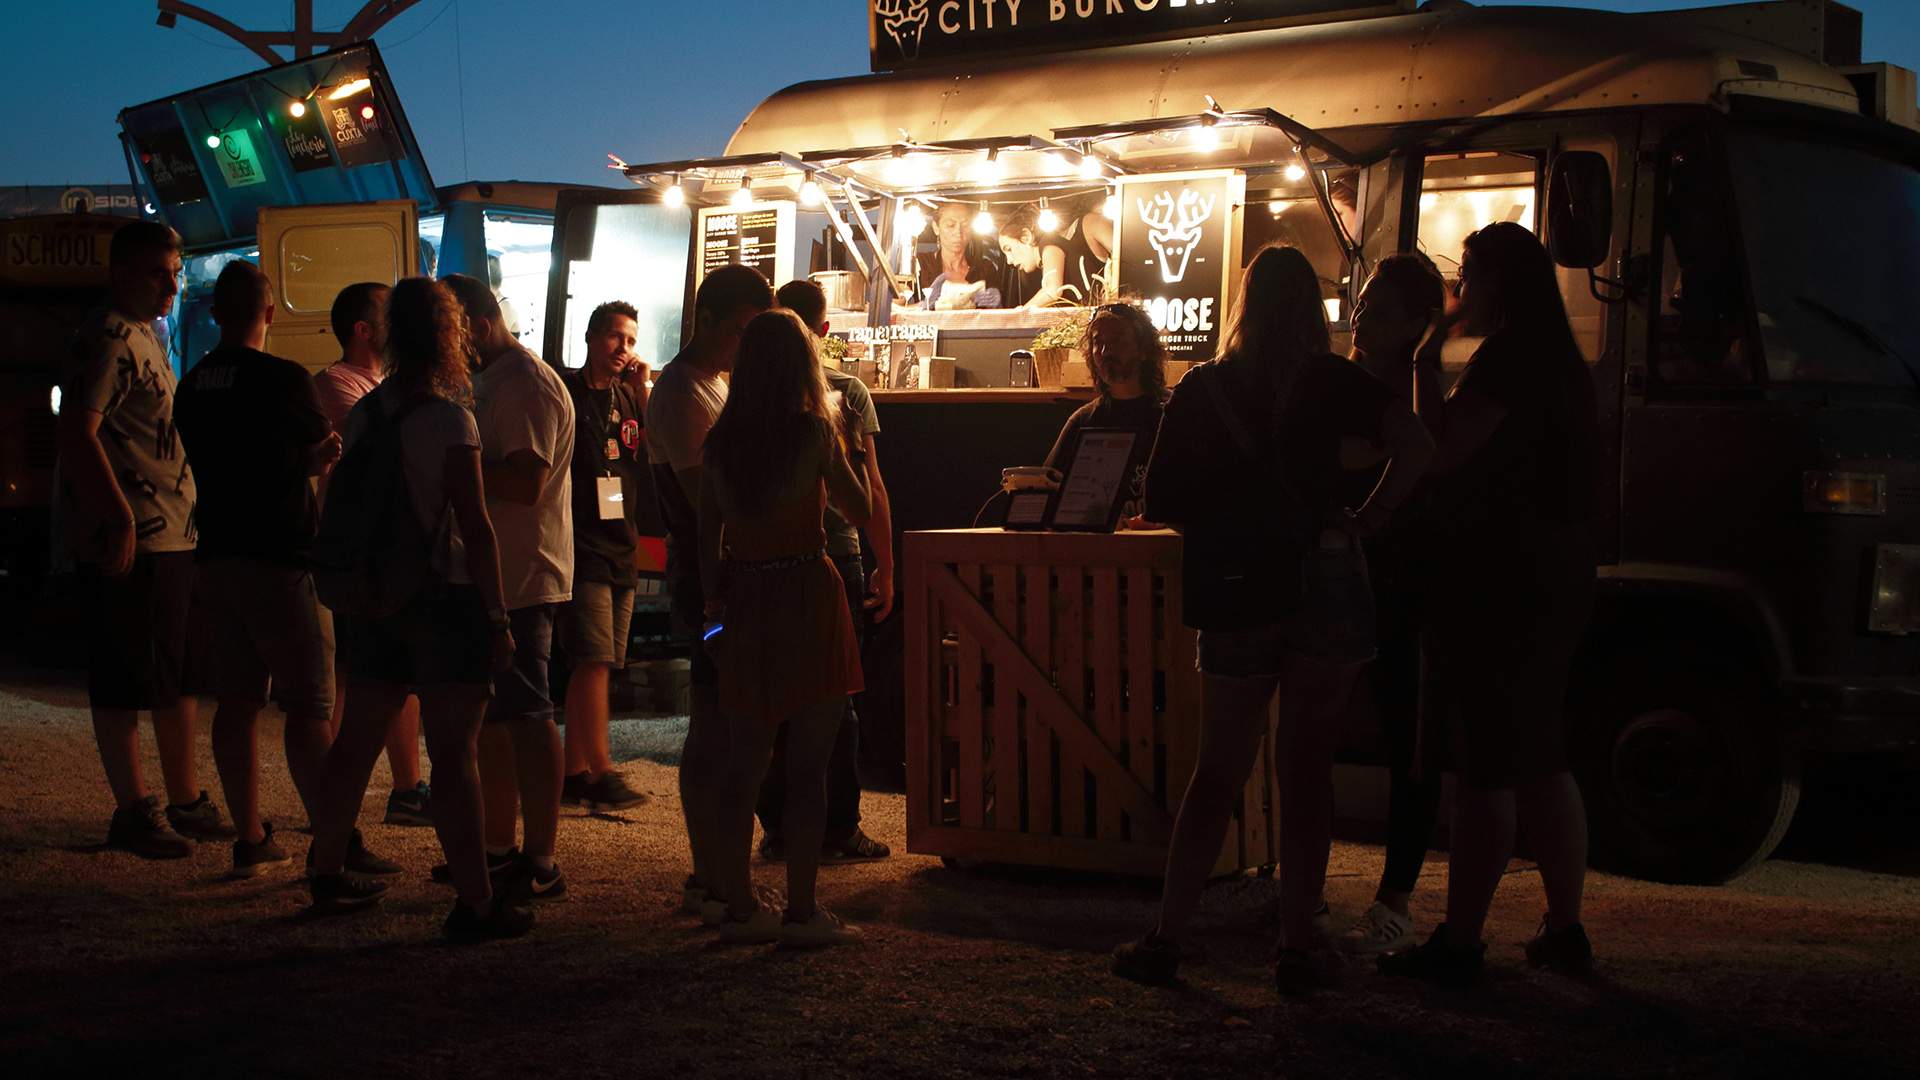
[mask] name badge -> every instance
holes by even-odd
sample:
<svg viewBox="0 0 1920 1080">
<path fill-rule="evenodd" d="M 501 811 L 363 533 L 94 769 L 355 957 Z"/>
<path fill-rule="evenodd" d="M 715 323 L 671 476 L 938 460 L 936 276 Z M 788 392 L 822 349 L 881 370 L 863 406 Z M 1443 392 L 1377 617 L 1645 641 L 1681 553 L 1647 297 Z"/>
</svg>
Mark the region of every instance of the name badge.
<svg viewBox="0 0 1920 1080">
<path fill-rule="evenodd" d="M 620 478 L 603 476 L 596 478 L 596 495 L 600 520 L 620 520 L 624 518 L 624 497 Z"/>
</svg>

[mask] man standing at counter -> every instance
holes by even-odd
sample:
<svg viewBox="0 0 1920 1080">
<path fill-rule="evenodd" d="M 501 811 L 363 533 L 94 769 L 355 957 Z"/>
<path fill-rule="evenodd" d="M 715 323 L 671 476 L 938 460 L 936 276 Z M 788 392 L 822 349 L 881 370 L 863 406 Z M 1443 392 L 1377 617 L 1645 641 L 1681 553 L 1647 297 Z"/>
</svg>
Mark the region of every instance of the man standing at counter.
<svg viewBox="0 0 1920 1080">
<path fill-rule="evenodd" d="M 771 285 L 756 269 L 731 263 L 706 274 L 695 296 L 694 336 L 657 377 L 646 411 L 645 438 L 661 515 L 669 536 L 666 580 L 675 635 L 691 641 L 690 721 L 679 774 L 679 786 L 692 860 L 692 872 L 683 889 L 682 913 L 700 915 L 716 853 L 711 851 L 723 812 L 722 780 L 727 764 L 725 727 L 718 713 L 718 672 L 699 642 L 704 600 L 700 574 L 698 522 L 693 499 L 699 488 L 705 439 L 726 401 L 727 384 L 745 324 L 774 305 Z"/>
<path fill-rule="evenodd" d="M 1098 397 L 1070 414 L 1044 464 L 1064 472 L 1076 447 L 1078 434 L 1084 428 L 1117 428 L 1134 431 L 1136 435 L 1129 461 L 1122 519 L 1126 527 L 1151 527 L 1142 519 L 1145 470 L 1157 434 L 1166 399 L 1165 350 L 1149 315 L 1136 305 L 1115 302 L 1096 309 L 1086 334 L 1086 354 Z"/>
<path fill-rule="evenodd" d="M 865 384 L 830 365 L 822 368 L 833 408 L 847 438 L 849 463 L 863 474 L 873 509 L 867 527 L 876 567 L 871 580 L 871 598 L 863 567 L 858 529 L 829 504 L 824 511 L 826 550 L 844 584 L 857 640 L 864 645 L 868 621 L 881 622 L 890 613 L 893 601 L 893 564 L 890 509 L 877 460 L 874 437 L 880 430 L 877 413 Z M 889 846 L 869 837 L 860 827 L 858 761 L 858 716 L 851 696 L 847 702 L 827 770 L 827 813 L 823 862 L 873 861 L 889 857 Z M 784 856 L 781 815 L 785 806 L 784 728 L 776 738 L 773 763 L 769 766 L 756 809 L 765 834 L 760 850 L 763 859 L 776 862 Z M 794 312 L 818 338 L 828 331 L 826 296 L 818 283 L 797 279 L 781 287 L 776 296 L 779 305 Z"/>
</svg>

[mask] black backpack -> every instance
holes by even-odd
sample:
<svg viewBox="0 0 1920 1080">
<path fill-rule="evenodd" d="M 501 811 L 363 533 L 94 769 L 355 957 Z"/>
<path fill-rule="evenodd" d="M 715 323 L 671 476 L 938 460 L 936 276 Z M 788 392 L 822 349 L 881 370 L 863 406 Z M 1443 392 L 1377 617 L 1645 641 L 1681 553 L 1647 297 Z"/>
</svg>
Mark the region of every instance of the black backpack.
<svg viewBox="0 0 1920 1080">
<path fill-rule="evenodd" d="M 399 405 L 390 414 L 381 401 L 368 402 L 367 428 L 333 469 L 310 561 L 316 591 L 321 602 L 335 613 L 361 618 L 381 618 L 402 609 L 423 583 L 437 576 L 430 562 L 438 532 L 423 528 L 406 484 L 402 456 L 401 421 L 430 398 L 423 394 Z"/>
</svg>

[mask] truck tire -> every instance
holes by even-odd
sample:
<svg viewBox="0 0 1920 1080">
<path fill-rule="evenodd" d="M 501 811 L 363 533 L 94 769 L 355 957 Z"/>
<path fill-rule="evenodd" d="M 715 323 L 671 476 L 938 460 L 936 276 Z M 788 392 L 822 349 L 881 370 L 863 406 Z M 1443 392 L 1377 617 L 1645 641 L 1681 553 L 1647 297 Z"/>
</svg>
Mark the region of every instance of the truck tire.
<svg viewBox="0 0 1920 1080">
<path fill-rule="evenodd" d="M 1574 713 L 1574 766 L 1588 809 L 1593 864 L 1598 868 L 1667 883 L 1717 885 L 1735 879 L 1766 859 L 1784 837 L 1800 798 L 1799 760 L 1782 741 L 1777 715 L 1763 696 L 1730 681 L 1674 673 L 1582 699 L 1585 706 Z"/>
</svg>

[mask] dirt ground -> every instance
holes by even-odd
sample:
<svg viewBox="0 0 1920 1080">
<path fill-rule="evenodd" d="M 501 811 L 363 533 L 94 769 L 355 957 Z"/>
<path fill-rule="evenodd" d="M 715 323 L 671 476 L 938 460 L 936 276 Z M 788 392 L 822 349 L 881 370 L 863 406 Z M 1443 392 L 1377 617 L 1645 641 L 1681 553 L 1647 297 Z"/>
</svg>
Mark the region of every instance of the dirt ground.
<svg viewBox="0 0 1920 1080">
<path fill-rule="evenodd" d="M 1356 964 L 1340 989 L 1284 1005 L 1274 995 L 1265 962 L 1271 931 L 1261 920 L 1275 883 L 1248 876 L 1208 890 L 1201 934 L 1214 959 L 1171 989 L 1144 989 L 1108 975 L 1107 950 L 1149 924 L 1154 884 L 1044 873 L 948 870 L 936 859 L 904 854 L 903 797 L 869 793 L 866 828 L 897 851 L 890 861 L 824 871 L 823 901 L 867 931 L 861 945 L 809 954 L 722 946 L 672 909 L 686 867 L 672 761 L 684 721 L 639 717 L 616 721 L 616 756 L 653 802 L 628 814 L 564 820 L 560 855 L 574 898 L 540 910 L 537 931 L 522 941 L 455 950 L 438 939 L 450 895 L 426 880 L 437 851 L 431 831 L 377 825 L 388 776 L 378 767 L 364 820 L 371 845 L 410 867 L 377 913 L 309 922 L 294 868 L 246 883 L 226 883 L 227 847 L 204 844 L 191 860 L 156 864 L 102 848 L 109 803 L 77 688 L 17 677 L 0 690 L 0 996 L 0 1061 L 18 1078 L 132 1067 L 147 1076 L 1123 1076 L 1320 1075 L 1869 1076 L 1920 1072 L 1920 870 L 1912 805 L 1838 805 L 1817 837 L 1724 889 L 1677 888 L 1595 875 L 1586 920 L 1602 961 L 1591 983 L 1530 972 L 1518 953 L 1543 908 L 1537 875 L 1521 864 L 1507 877 L 1491 918 L 1491 977 L 1474 992 L 1447 992 L 1381 979 Z M 1333 851 L 1329 899 L 1343 921 L 1365 907 L 1382 860 L 1379 847 L 1342 841 Z M 301 820 L 270 719 L 262 727 L 264 804 L 299 856 Z M 1415 903 L 1423 931 L 1438 918 L 1446 868 L 1435 854 Z M 221 798 L 203 732 L 199 783 Z M 781 884 L 780 868 L 755 865 L 764 883 Z"/>
</svg>

